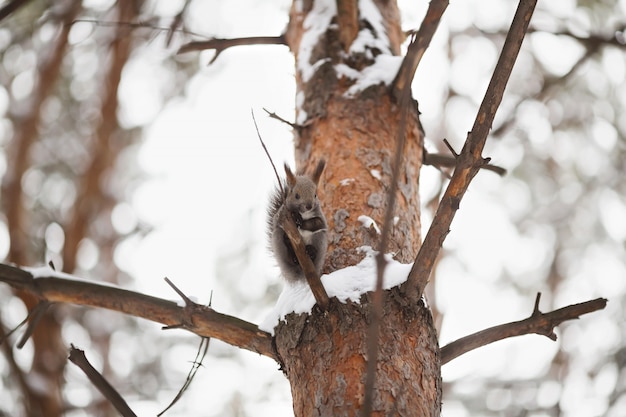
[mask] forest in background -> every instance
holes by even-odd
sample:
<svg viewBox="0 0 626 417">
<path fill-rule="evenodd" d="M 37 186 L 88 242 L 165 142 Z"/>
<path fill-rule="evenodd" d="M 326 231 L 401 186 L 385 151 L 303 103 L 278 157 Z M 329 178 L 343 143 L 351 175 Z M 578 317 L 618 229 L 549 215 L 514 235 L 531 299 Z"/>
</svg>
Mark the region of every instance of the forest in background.
<svg viewBox="0 0 626 417">
<path fill-rule="evenodd" d="M 265 107 L 291 119 L 294 92 L 286 86 L 278 105 L 266 85 L 261 97 L 249 90 L 256 84 L 242 80 L 257 65 L 253 81 L 262 82 L 265 71 L 292 84 L 293 62 L 284 57 L 285 68 L 262 67 L 262 58 L 289 54 L 283 46 L 258 46 L 227 50 L 209 65 L 213 52 L 176 54 L 177 47 L 200 35 L 209 36 L 280 35 L 286 21 L 289 4 L 220 6 L 218 2 L 180 2 L 177 8 L 157 2 L 69 2 L 61 4 L 33 1 L 3 19 L 0 29 L 2 118 L 1 129 L 2 217 L 0 223 L 0 255 L 8 262 L 34 266 L 52 260 L 57 269 L 154 293 L 155 284 L 166 291 L 162 276 L 201 274 L 203 282 L 197 297 L 208 302 L 208 287 L 218 289 L 214 304 L 258 323 L 277 297 L 281 285 L 264 249 L 263 224 L 264 196 L 274 180 L 255 139 L 249 118 L 250 106 Z M 559 343 L 507 341 L 484 349 L 449 371 L 444 367 L 444 413 L 451 415 L 615 415 L 626 406 L 624 323 L 626 212 L 624 172 L 625 103 L 624 2 L 540 3 L 495 123 L 487 155 L 510 172 L 502 179 L 488 172 L 480 175 L 467 196 L 428 295 L 444 339 L 450 340 L 470 331 L 518 317 L 531 306 L 535 292 L 541 291 L 544 310 L 599 296 L 610 298 L 608 310 L 562 328 Z M 474 6 L 453 4 L 414 84 L 429 149 L 445 152 L 442 137 L 458 146 L 464 140 L 505 33 L 512 9 L 501 2 L 477 2 Z M 63 319 L 51 324 L 41 349 L 59 352 L 74 342 L 91 354 L 131 401 L 148 410 L 162 409 L 183 382 L 199 340 L 182 333 L 159 333 L 154 326 L 113 313 L 62 306 L 54 314 Z M 195 381 L 185 405 L 169 413 L 181 415 L 205 408 L 208 400 L 215 415 L 255 415 L 264 408 L 272 416 L 280 405 L 290 414 L 288 385 L 272 367 L 241 387 L 234 381 L 224 383 L 223 374 L 249 375 L 257 358 L 213 342 L 203 371 L 213 385 L 230 385 L 230 391 L 207 400 L 204 379 Z M 104 402 L 66 363 L 52 363 L 28 345 L 20 352 L 5 342 L 0 367 L 4 384 L 0 396 L 6 415 L 20 415 L 29 395 L 40 394 L 28 377 L 32 368 L 66 383 L 61 396 L 72 409 L 66 415 L 92 415 Z M 239 107 L 238 113 L 219 116 L 219 106 L 212 106 L 205 122 L 175 119 L 184 101 L 207 102 L 198 92 L 203 84 L 220 101 L 217 79 L 237 98 L 223 108 Z M 425 226 L 448 178 L 430 166 L 422 169 L 423 222 Z M 150 254 L 170 217 L 198 219 L 196 233 Z M 237 200 L 236 215 L 214 240 L 210 226 L 230 208 L 226 190 L 245 190 L 251 201 Z M 25 308 L 2 286 L 4 332 L 23 319 Z M 161 166 L 199 151 L 193 140 L 222 144 L 203 147 L 215 159 L 192 158 L 190 168 L 172 163 L 171 172 Z M 264 135 L 282 129 L 283 142 L 271 139 L 280 157 L 289 155 L 289 128 L 262 121 Z M 250 190 L 244 162 L 253 158 L 267 185 Z M 404 29 L 414 29 L 422 18 L 416 5 L 402 2 Z M 182 266 L 179 271 L 155 271 L 146 260 L 163 256 Z M 170 208 L 172 215 L 154 216 L 165 211 L 154 195 L 183 203 Z M 186 193 L 166 194 L 174 179 L 186 184 Z M 150 127 L 170 120 L 169 137 Z M 134 275 L 144 266 L 152 275 L 150 283 Z M 194 277 L 183 287 L 195 296 Z M 459 296 L 440 297 L 442 287 Z M 271 18 L 252 24 L 262 12 Z M 190 151 L 177 153 L 175 148 L 189 146 Z M 216 204 L 227 208 L 208 213 Z M 228 162 L 202 169 L 221 159 Z M 208 22 L 200 18 L 215 10 Z M 220 197 L 203 204 L 208 195 Z M 211 123 L 222 117 L 230 123 Z"/>
</svg>

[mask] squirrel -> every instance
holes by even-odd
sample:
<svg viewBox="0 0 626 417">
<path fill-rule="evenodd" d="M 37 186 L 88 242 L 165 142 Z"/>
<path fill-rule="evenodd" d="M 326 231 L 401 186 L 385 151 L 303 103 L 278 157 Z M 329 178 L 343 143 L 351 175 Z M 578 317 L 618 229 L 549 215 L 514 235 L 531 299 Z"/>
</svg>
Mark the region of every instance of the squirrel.
<svg viewBox="0 0 626 417">
<path fill-rule="evenodd" d="M 292 284 L 306 278 L 298 261 L 291 243 L 283 227 L 285 216 L 291 216 L 299 231 L 306 248 L 306 252 L 312 261 L 319 276 L 324 264 L 328 243 L 327 238 L 327 224 L 326 219 L 321 209 L 316 189 L 325 166 L 325 160 L 321 159 L 318 163 L 312 175 L 295 175 L 286 163 L 284 166 L 286 177 L 282 182 L 282 189 L 278 186 L 271 197 L 267 215 L 269 246 L 285 279 Z"/>
</svg>

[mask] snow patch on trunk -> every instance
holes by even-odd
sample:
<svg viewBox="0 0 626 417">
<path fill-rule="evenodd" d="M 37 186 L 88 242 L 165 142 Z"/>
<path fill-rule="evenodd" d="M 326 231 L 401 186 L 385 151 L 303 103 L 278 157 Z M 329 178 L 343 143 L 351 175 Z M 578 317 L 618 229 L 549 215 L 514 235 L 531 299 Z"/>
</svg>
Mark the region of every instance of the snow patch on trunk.
<svg viewBox="0 0 626 417">
<path fill-rule="evenodd" d="M 363 247 L 359 250 L 365 253 L 365 258 L 359 263 L 320 277 L 329 297 L 337 297 L 343 304 L 348 300 L 358 303 L 362 294 L 375 290 L 376 278 L 376 251 L 369 247 Z M 260 325 L 258 329 L 274 334 L 274 327 L 290 313 L 310 313 L 312 308 L 315 304 L 315 299 L 306 281 L 290 284 L 286 284 L 274 308 Z M 393 259 L 392 254 L 387 254 L 384 258 L 388 261 L 383 278 L 383 289 L 390 289 L 405 282 L 413 264 L 403 264 Z"/>
<path fill-rule="evenodd" d="M 346 92 L 343 96 L 350 98 L 354 97 L 369 87 L 380 84 L 389 85 L 393 82 L 398 72 L 403 59 L 404 58 L 400 56 L 384 55 L 382 54 L 377 56 L 375 62 L 371 65 L 365 68 L 360 72 L 358 77 L 355 77 L 356 81 Z M 347 72 L 339 75 L 348 76 Z"/>
<path fill-rule="evenodd" d="M 329 58 L 321 59 L 313 63 L 311 61 L 313 51 L 320 40 L 320 37 L 326 32 L 330 25 L 332 18 L 337 15 L 336 2 L 332 0 L 315 0 L 312 10 L 308 14 L 303 23 L 303 32 L 298 52 L 297 66 L 302 78 L 303 82 L 307 83 L 321 65 L 329 60 Z"/>
</svg>

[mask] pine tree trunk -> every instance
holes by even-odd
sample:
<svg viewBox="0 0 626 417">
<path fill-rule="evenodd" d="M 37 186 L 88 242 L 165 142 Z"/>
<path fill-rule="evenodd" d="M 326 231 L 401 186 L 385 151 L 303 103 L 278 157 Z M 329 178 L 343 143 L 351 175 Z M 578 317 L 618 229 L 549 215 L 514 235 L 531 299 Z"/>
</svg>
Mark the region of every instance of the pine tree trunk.
<svg viewBox="0 0 626 417">
<path fill-rule="evenodd" d="M 329 250 L 326 262 L 325 273 L 359 263 L 363 256 L 357 249 L 365 245 L 378 249 L 382 224 L 387 206 L 386 194 L 390 187 L 401 109 L 390 94 L 389 84 L 380 83 L 359 91 L 350 90 L 356 80 L 338 75 L 342 64 L 360 72 L 375 63 L 378 55 L 394 56 L 399 53 L 402 35 L 397 7 L 394 1 L 319 1 L 294 2 L 287 34 L 288 43 L 296 58 L 297 102 L 296 161 L 300 169 L 309 169 L 322 157 L 328 161 L 319 193 L 329 225 Z M 363 404 L 367 357 L 366 346 L 370 313 L 371 294 L 365 294 L 359 303 L 342 303 L 333 298 L 329 311 L 321 312 L 316 306 L 311 315 L 291 315 L 276 328 L 276 346 L 291 384 L 295 416 L 357 416 Z M 395 290 L 386 291 L 384 310 L 380 333 L 373 415 L 439 416 L 441 401 L 441 382 L 438 343 L 430 312 L 422 303 L 411 305 Z M 403 162 L 397 186 L 397 200 L 388 252 L 394 253 L 397 261 L 412 262 L 420 245 L 420 232 L 418 181 L 421 164 L 423 139 L 416 104 L 412 103 L 407 116 Z M 358 31 L 366 31 L 376 41 L 364 48 L 350 48 L 354 39 L 360 39 Z M 372 218 L 378 227 L 370 226 L 359 220 L 360 215 Z M 378 14 L 362 9 L 370 4 Z"/>
<path fill-rule="evenodd" d="M 367 352 L 366 348 L 369 313 L 370 294 L 366 294 L 359 303 L 342 303 L 332 298 L 329 311 L 325 314 L 316 309 L 311 316 L 290 314 L 276 329 L 276 345 L 284 364 L 284 370 L 291 384 L 295 416 L 358 416 L 363 403 Z M 408 305 L 396 290 L 387 291 L 380 337 L 377 379 L 371 415 L 388 416 L 439 416 L 441 400 L 441 386 L 439 350 L 430 312 L 421 302 L 417 305 Z"/>
</svg>

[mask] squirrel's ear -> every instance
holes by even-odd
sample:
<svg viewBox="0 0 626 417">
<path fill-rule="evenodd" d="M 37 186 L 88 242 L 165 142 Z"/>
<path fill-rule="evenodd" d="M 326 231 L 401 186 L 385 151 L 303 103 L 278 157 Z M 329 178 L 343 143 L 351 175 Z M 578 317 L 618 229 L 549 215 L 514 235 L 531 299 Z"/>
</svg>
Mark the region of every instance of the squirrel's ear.
<svg viewBox="0 0 626 417">
<path fill-rule="evenodd" d="M 293 187 L 295 185 L 296 181 L 296 177 L 287 164 L 285 162 L 284 167 L 286 175 L 287 183 L 290 187 Z"/>
<path fill-rule="evenodd" d="M 326 163 L 325 159 L 321 159 L 318 163 L 313 174 L 311 178 L 316 185 L 318 184 L 321 177 L 323 171 L 325 167 L 325 163 Z"/>
</svg>

